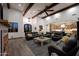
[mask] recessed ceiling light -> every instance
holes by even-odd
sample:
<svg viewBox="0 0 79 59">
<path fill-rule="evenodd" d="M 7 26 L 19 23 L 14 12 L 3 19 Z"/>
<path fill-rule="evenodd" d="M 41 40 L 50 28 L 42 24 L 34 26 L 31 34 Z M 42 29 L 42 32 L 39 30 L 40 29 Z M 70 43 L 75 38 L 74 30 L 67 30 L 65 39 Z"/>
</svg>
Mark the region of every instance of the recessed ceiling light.
<svg viewBox="0 0 79 59">
<path fill-rule="evenodd" d="M 60 15 L 60 13 L 58 13 L 54 15 L 57 19 Z"/>
<path fill-rule="evenodd" d="M 47 17 L 46 20 L 49 20 L 50 18 L 51 17 Z"/>
<path fill-rule="evenodd" d="M 23 4 L 19 4 L 17 5 L 21 7 L 22 5 Z"/>
</svg>

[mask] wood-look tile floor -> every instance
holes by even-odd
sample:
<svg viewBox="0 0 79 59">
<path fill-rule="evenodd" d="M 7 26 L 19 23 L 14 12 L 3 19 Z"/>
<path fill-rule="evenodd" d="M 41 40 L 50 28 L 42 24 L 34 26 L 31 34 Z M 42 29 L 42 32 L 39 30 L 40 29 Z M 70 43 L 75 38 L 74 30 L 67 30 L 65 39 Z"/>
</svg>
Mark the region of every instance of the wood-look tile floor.
<svg viewBox="0 0 79 59">
<path fill-rule="evenodd" d="M 27 45 L 25 41 L 27 40 L 24 39 L 13 39 L 9 40 L 9 46 L 10 52 L 10 56 L 34 56 L 34 54 L 33 53 Z"/>
</svg>

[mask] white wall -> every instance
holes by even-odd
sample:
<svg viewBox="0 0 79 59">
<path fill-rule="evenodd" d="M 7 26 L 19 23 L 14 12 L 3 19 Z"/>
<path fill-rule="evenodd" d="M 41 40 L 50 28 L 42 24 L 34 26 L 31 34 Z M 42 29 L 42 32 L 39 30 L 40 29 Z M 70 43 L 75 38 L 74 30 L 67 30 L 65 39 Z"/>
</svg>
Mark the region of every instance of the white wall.
<svg viewBox="0 0 79 59">
<path fill-rule="evenodd" d="M 35 18 L 36 19 L 32 19 L 32 24 L 31 22 L 32 26 L 32 32 L 39 32 L 39 25 L 42 25 L 43 26 L 43 30 L 45 34 L 47 30 L 48 33 L 49 31 L 49 27 L 47 26 L 48 24 L 47 25 L 45 19 Z M 35 26 L 37 29 L 35 31 Z M 35 20 L 35 21 L 34 22 L 34 20 Z"/>
<path fill-rule="evenodd" d="M 9 23 L 10 22 L 17 22 L 18 24 L 18 32 L 9 32 L 9 38 L 10 38 L 14 37 L 12 38 L 20 37 L 24 37 L 24 31 L 23 18 L 22 13 L 16 10 L 4 8 L 4 14 L 3 12 L 4 16 L 4 19 L 7 19 Z"/>
<path fill-rule="evenodd" d="M 43 27 L 44 32 L 48 32 L 49 30 L 49 26 L 48 29 L 46 25 L 48 25 L 50 23 L 62 23 L 71 21 L 75 21 L 79 20 L 77 19 L 79 16 L 79 6 L 77 6 L 71 10 L 67 10 L 55 15 L 50 16 L 50 19 L 49 20 L 37 18 L 34 19 L 37 21 L 32 21 L 31 25 L 32 23 L 32 31 L 34 32 L 35 31 L 39 32 L 39 25 L 42 25 Z M 16 10 L 10 9 L 9 10 L 6 8 L 4 8 L 4 19 L 6 19 L 10 22 L 18 22 L 19 28 L 18 32 L 13 33 L 9 33 L 9 38 L 13 37 L 11 36 L 16 37 L 24 37 L 24 29 L 23 20 L 22 13 Z M 72 13 L 73 15 L 74 13 L 78 15 L 72 16 Z M 33 29 L 36 27 L 37 27 L 37 30 Z"/>
<path fill-rule="evenodd" d="M 49 20 L 43 19 L 39 19 L 36 24 L 37 25 L 38 24 L 40 24 L 44 26 L 44 32 L 49 31 L 49 29 L 46 29 L 46 25 L 52 23 L 63 23 L 71 21 L 76 21 L 74 22 L 78 21 L 79 15 L 79 6 L 75 6 L 77 7 L 74 7 L 65 11 L 59 13 L 54 15 L 50 16 L 50 19 Z M 77 14 L 73 16 L 72 15 L 72 14 Z M 36 26 L 38 27 L 40 25 Z"/>
<path fill-rule="evenodd" d="M 77 6 L 72 9 L 67 10 L 60 13 L 58 14 L 60 15 L 55 15 L 51 16 L 50 21 L 49 19 L 49 23 L 53 23 L 51 22 L 56 23 L 54 22 L 58 23 L 60 23 L 64 22 L 62 23 L 69 21 L 67 22 L 72 21 L 77 21 L 78 19 L 76 18 L 79 18 L 79 6 Z M 77 14 L 74 16 L 72 16 L 72 14 Z"/>
</svg>

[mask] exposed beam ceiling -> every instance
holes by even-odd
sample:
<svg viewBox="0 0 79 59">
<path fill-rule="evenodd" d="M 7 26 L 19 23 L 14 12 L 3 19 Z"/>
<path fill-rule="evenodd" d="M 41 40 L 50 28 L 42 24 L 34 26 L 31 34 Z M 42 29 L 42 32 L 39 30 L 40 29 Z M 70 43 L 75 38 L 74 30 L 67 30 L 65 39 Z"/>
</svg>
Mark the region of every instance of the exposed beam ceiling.
<svg viewBox="0 0 79 59">
<path fill-rule="evenodd" d="M 48 11 L 55 11 L 53 10 L 45 10 Z"/>
<path fill-rule="evenodd" d="M 45 17 L 51 16 L 55 14 L 66 10 L 75 6 L 79 5 L 79 3 L 76 3 L 74 4 L 62 9 L 55 12 L 43 17 L 41 18 L 47 18 Z"/>
<path fill-rule="evenodd" d="M 33 18 L 34 18 L 46 11 L 48 11 L 48 9 L 49 9 L 59 4 L 60 3 L 55 3 L 51 4 L 51 5 L 46 7 L 45 9 L 41 11 L 37 14 L 32 17 Z"/>
<path fill-rule="evenodd" d="M 45 12 L 48 17 L 48 14 L 46 10 Z"/>
<path fill-rule="evenodd" d="M 10 5 L 11 4 L 7 3 L 7 8 L 10 9 Z"/>
<path fill-rule="evenodd" d="M 24 12 L 23 16 L 25 16 L 25 15 L 34 4 L 35 3 L 30 3 Z"/>
</svg>

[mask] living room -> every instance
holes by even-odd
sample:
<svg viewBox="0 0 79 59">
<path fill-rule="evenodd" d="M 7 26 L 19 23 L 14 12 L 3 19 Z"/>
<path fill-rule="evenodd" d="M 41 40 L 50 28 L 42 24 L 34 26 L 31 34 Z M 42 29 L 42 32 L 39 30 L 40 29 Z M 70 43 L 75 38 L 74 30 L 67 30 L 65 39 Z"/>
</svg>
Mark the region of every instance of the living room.
<svg viewBox="0 0 79 59">
<path fill-rule="evenodd" d="M 0 14 L 1 15 L 0 18 L 0 24 L 3 24 L 1 25 L 0 26 L 2 26 L 0 30 L 0 33 L 2 33 L 1 29 L 2 31 L 4 29 L 3 26 L 7 25 L 7 29 L 6 29 L 8 36 L 7 34 L 8 42 L 4 45 L 2 45 L 2 43 L 1 44 L 2 50 L 1 48 L 2 54 L 0 55 L 17 56 L 79 56 L 79 50 L 78 52 L 79 46 L 78 42 L 79 36 L 78 37 L 79 33 L 79 26 L 78 28 L 79 24 L 79 3 L 5 3 L 1 4 L 0 2 L 1 9 L 0 7 L 0 12 L 4 12 Z M 6 45 L 7 44 L 8 49 L 4 47 L 2 47 Z M 1 43 L 3 39 L 4 41 L 4 39 L 3 38 L 1 41 L 0 41 Z M 4 51 L 5 48 L 5 53 Z"/>
</svg>

